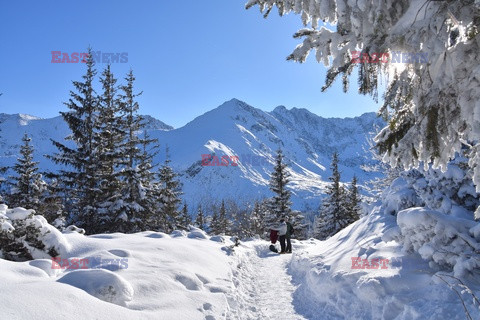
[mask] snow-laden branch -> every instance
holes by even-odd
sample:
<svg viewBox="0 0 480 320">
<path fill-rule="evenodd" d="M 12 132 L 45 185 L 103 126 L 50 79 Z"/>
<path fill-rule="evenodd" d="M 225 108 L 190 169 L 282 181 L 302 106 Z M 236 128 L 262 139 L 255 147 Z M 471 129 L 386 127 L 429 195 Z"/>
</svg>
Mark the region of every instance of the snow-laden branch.
<svg viewBox="0 0 480 320">
<path fill-rule="evenodd" d="M 257 5 L 266 18 L 276 6 L 280 15 L 291 13 L 300 15 L 305 28 L 298 31 L 295 37 L 304 39 L 287 58 L 303 63 L 311 50 L 316 50 L 316 59 L 330 68 L 324 89 L 330 87 L 338 76 L 342 76 L 344 89 L 348 89 L 348 79 L 354 67 L 358 65 L 359 81 L 359 92 L 377 97 L 379 78 L 385 76 L 388 80 L 383 106 L 378 112 L 390 122 L 376 137 L 377 147 L 387 161 L 406 168 L 419 165 L 421 162 L 443 168 L 466 145 L 470 146 L 470 166 L 475 172 L 473 179 L 480 193 L 480 39 L 478 35 L 480 27 L 480 1 L 470 0 L 449 1 L 412 0 L 249 0 L 246 9 Z M 373 64 L 371 58 L 385 53 L 390 58 Z M 354 54 L 363 58 L 352 64 Z M 414 57 L 424 57 L 420 60 Z"/>
</svg>

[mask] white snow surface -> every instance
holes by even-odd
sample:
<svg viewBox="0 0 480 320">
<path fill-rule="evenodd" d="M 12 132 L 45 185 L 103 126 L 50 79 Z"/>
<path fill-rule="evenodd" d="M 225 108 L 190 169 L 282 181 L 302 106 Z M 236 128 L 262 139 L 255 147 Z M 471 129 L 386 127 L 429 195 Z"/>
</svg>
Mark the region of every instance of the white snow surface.
<svg viewBox="0 0 480 320">
<path fill-rule="evenodd" d="M 464 309 L 455 293 L 436 277 L 435 273 L 419 254 L 404 252 L 401 243 L 392 240 L 392 234 L 398 233 L 396 217 L 375 211 L 324 242 L 312 239 L 303 241 L 293 240 L 293 254 L 278 255 L 268 250 L 269 242 L 258 239 L 243 241 L 235 248 L 231 238 L 224 236 L 211 237 L 196 228 L 187 231 L 176 231 L 170 235 L 156 232 L 145 232 L 127 235 L 118 233 L 87 236 L 74 232 L 63 234 L 69 244 L 69 250 L 62 258 L 90 259 L 89 269 L 81 270 L 52 269 L 52 262 L 47 259 L 39 259 L 28 262 L 12 262 L 0 259 L 0 309 L 5 319 L 63 319 L 71 317 L 91 319 L 220 319 L 237 320 L 264 319 L 297 320 L 352 319 L 465 319 Z M 352 257 L 366 259 L 389 259 L 388 268 L 352 269 Z M 470 313 L 478 319 L 480 313 L 472 304 L 468 294 L 464 293 Z M 105 259 L 117 259 L 127 263 L 128 268 L 120 268 L 105 262 Z M 480 292 L 478 283 L 471 279 L 467 283 L 478 296 Z"/>
<path fill-rule="evenodd" d="M 225 316 L 228 308 L 226 293 L 231 291 L 231 273 L 228 262 L 229 258 L 221 248 L 230 242 L 224 238 L 224 243 L 196 237 L 192 239 L 186 236 L 174 237 L 161 233 L 147 232 L 129 235 L 121 234 L 106 234 L 87 236 L 72 232 L 65 235 L 71 246 L 70 251 L 62 259 L 87 258 L 91 261 L 110 259 L 127 259 L 128 268 L 111 268 L 115 265 L 90 263 L 88 269 L 71 270 L 65 269 L 52 269 L 52 260 L 40 259 L 28 262 L 12 262 L 0 259 L 0 284 L 0 308 L 5 319 L 63 319 L 67 317 L 82 317 L 86 319 L 218 319 Z"/>
<path fill-rule="evenodd" d="M 293 282 L 299 286 L 294 295 L 297 300 L 296 304 L 301 311 L 303 302 L 303 314 L 306 319 L 393 319 L 397 320 L 418 319 L 465 319 L 465 314 L 460 300 L 456 294 L 435 276 L 435 272 L 417 253 L 406 253 L 398 242 L 381 240 L 383 236 L 396 228 L 396 220 L 394 216 L 380 214 L 377 212 L 365 217 L 325 241 L 319 243 L 315 240 L 311 240 L 312 246 L 308 246 L 295 255 L 289 265 L 289 269 L 293 277 Z M 382 269 L 382 263 L 378 268 L 352 269 L 352 261 L 355 257 L 369 260 L 370 266 L 372 259 L 388 259 L 388 269 Z M 472 297 L 464 294 L 470 313 L 474 319 L 480 317 L 479 307 L 472 306 Z M 478 297 L 479 291 L 478 280 L 472 285 Z"/>
</svg>

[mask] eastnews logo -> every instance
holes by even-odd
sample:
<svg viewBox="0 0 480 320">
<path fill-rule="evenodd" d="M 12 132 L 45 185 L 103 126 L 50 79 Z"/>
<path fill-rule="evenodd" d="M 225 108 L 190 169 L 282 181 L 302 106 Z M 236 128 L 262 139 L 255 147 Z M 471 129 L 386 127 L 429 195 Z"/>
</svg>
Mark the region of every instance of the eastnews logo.
<svg viewBox="0 0 480 320">
<path fill-rule="evenodd" d="M 399 257 L 394 257 L 389 259 L 380 257 L 376 258 L 366 259 L 368 258 L 355 257 L 351 257 L 351 269 L 375 269 L 379 270 L 380 269 L 389 269 L 418 270 L 419 266 L 414 261 L 406 259 Z"/>
<path fill-rule="evenodd" d="M 99 257 L 85 258 L 80 259 L 76 258 L 67 259 L 59 257 L 54 257 L 50 259 L 52 263 L 51 269 L 66 269 L 70 270 L 87 269 L 107 269 L 111 268 L 120 269 L 128 269 L 128 258 L 116 259 L 107 259 Z"/>
<path fill-rule="evenodd" d="M 407 64 L 420 63 L 428 63 L 428 53 L 424 52 L 408 52 L 392 51 L 391 56 L 389 52 L 377 53 L 372 53 L 370 54 L 366 53 L 362 53 L 359 51 L 352 51 L 352 57 L 351 62 L 354 63 L 403 63 Z"/>
<path fill-rule="evenodd" d="M 212 154 L 201 154 L 202 159 L 201 162 L 202 166 L 215 166 L 226 167 L 230 166 L 237 167 L 240 163 L 244 165 L 257 166 L 264 166 L 269 165 L 268 159 L 264 157 L 258 155 L 250 154 L 243 154 L 239 156 L 235 155 L 232 156 L 224 155 L 220 157 L 216 155 Z"/>
<path fill-rule="evenodd" d="M 75 52 L 71 53 L 58 51 L 51 51 L 51 57 L 52 55 L 51 63 L 86 63 L 89 56 L 89 53 L 83 53 Z M 92 58 L 95 63 L 105 63 L 109 64 L 114 63 L 128 63 L 128 52 L 117 53 L 113 53 L 97 51 L 92 51 Z"/>
</svg>

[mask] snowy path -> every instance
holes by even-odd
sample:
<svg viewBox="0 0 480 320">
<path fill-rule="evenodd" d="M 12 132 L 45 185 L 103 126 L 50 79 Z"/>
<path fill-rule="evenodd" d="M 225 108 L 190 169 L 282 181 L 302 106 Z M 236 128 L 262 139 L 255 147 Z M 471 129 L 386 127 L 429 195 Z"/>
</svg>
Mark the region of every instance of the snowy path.
<svg viewBox="0 0 480 320">
<path fill-rule="evenodd" d="M 270 252 L 265 242 L 261 243 L 257 242 L 252 246 L 236 249 L 237 265 L 233 267 L 234 282 L 236 289 L 229 298 L 230 311 L 226 318 L 232 320 L 269 319 L 284 320 L 304 320 L 305 318 L 296 312 L 293 303 L 293 294 L 296 288 L 292 283 L 291 277 L 287 272 L 287 265 L 292 258 L 292 254 L 287 254 L 281 255 Z"/>
</svg>

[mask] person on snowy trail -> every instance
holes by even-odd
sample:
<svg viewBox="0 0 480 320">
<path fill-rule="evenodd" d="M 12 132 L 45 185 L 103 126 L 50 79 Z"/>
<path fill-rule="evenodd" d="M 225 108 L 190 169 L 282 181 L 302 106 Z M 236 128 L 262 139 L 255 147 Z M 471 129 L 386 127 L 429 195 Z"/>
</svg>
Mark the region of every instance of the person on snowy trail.
<svg viewBox="0 0 480 320">
<path fill-rule="evenodd" d="M 287 231 L 287 225 L 285 221 L 286 220 L 282 218 L 280 221 L 280 225 L 279 226 L 276 230 L 278 230 L 279 240 L 281 248 L 281 250 L 280 254 L 282 254 L 286 253 L 285 251 L 286 247 L 285 243 Z"/>
<path fill-rule="evenodd" d="M 291 238 L 292 234 L 294 233 L 294 229 L 292 225 L 288 220 L 288 218 L 287 217 L 286 223 L 287 227 L 286 238 L 286 253 L 292 253 Z"/>
</svg>

